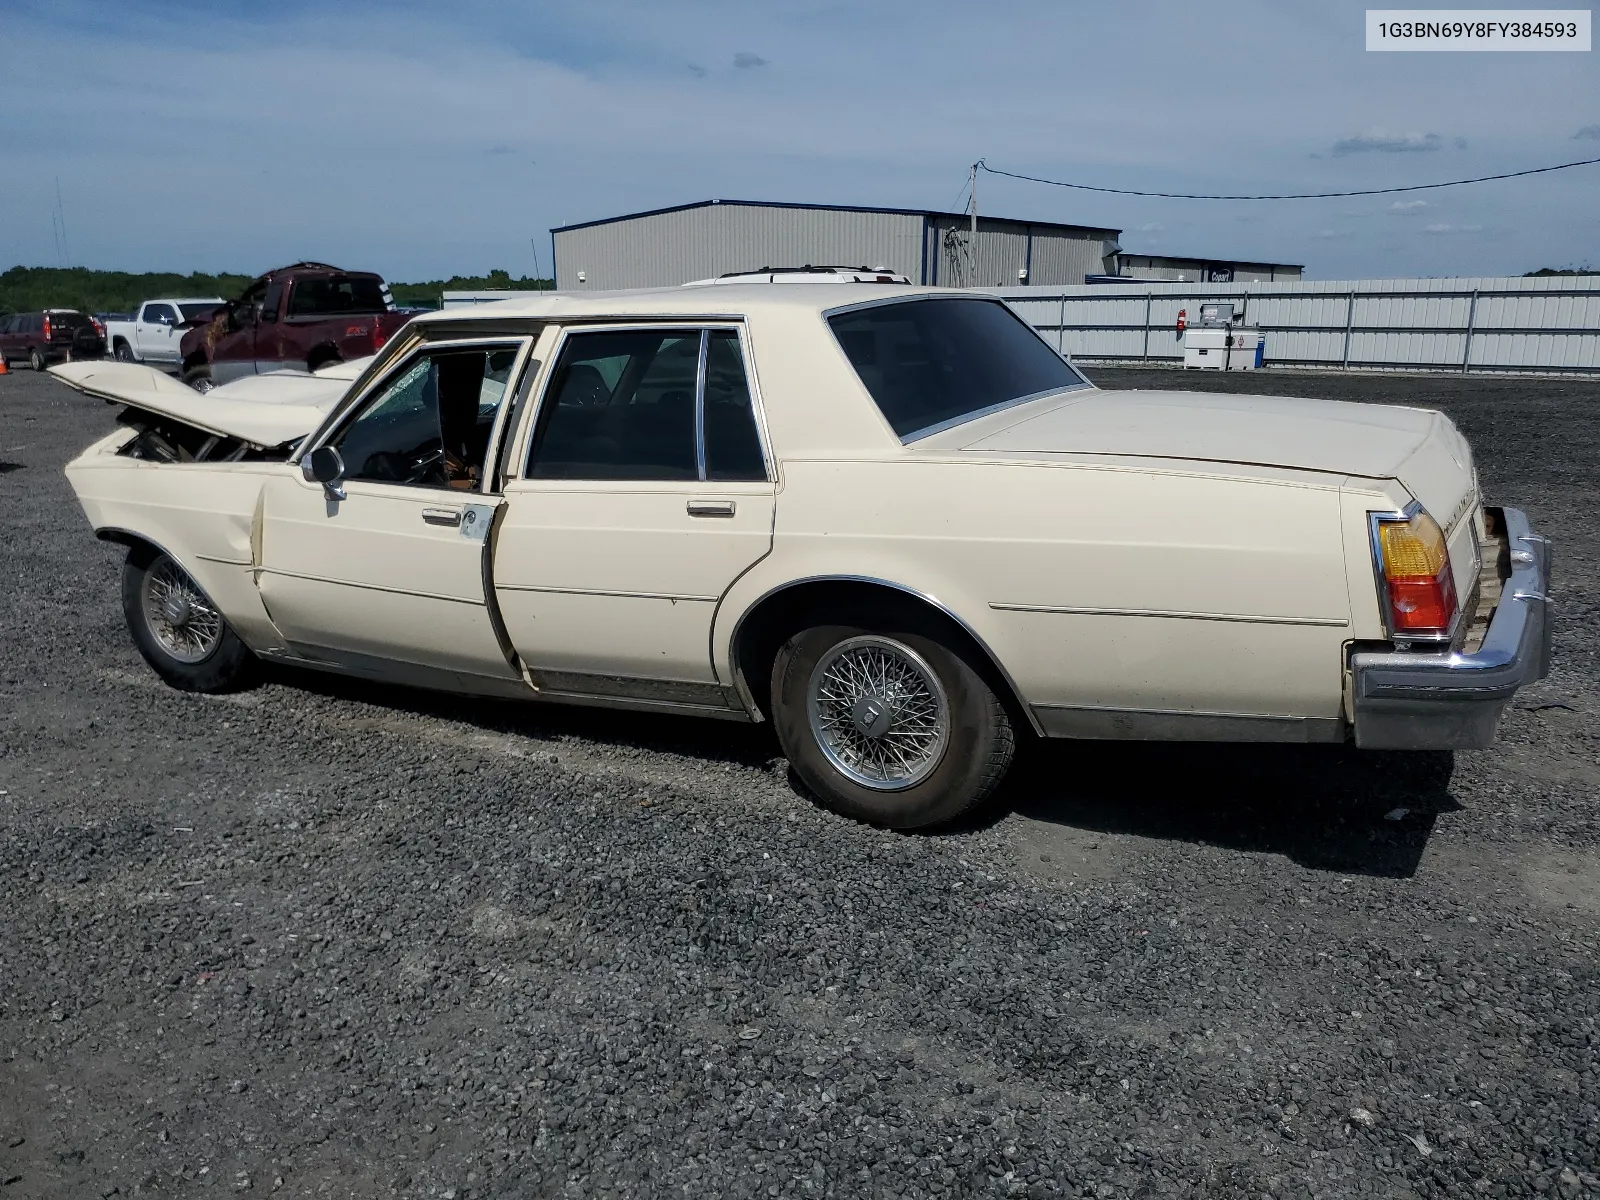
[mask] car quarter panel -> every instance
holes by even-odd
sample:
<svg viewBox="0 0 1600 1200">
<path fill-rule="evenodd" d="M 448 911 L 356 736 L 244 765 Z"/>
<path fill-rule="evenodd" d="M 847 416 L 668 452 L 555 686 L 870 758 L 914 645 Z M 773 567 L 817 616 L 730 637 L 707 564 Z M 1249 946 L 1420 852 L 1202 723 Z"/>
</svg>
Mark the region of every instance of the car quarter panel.
<svg viewBox="0 0 1600 1200">
<path fill-rule="evenodd" d="M 93 528 L 123 537 L 129 534 L 154 544 L 179 562 L 223 613 L 243 641 L 258 653 L 281 649 L 285 645 L 268 616 L 255 585 L 253 540 L 263 485 L 269 478 L 291 470 L 286 464 L 178 464 L 149 462 L 115 455 L 114 450 L 135 435 L 131 430 L 123 430 L 101 441 L 67 466 L 66 473 Z"/>
<path fill-rule="evenodd" d="M 1341 714 L 1343 642 L 1349 637 L 1350 613 L 1338 484 L 1076 463 L 1020 463 L 968 457 L 887 461 L 788 460 L 777 509 L 773 555 L 737 583 L 719 612 L 715 641 L 719 673 L 730 670 L 730 641 L 738 619 L 758 598 L 790 580 L 832 576 L 875 577 L 933 598 L 978 634 L 1031 706 L 1337 719 Z"/>
</svg>

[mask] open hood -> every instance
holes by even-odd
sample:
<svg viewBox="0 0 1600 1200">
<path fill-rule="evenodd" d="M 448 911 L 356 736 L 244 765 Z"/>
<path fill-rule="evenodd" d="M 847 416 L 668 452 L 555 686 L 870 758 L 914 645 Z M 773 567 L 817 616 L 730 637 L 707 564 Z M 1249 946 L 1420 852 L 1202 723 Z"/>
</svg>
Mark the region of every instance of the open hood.
<svg viewBox="0 0 1600 1200">
<path fill-rule="evenodd" d="M 50 367 L 50 373 L 82 393 L 187 424 L 211 434 L 239 439 L 264 449 L 299 440 L 313 431 L 350 386 L 350 379 L 299 372 L 280 372 L 245 378 L 201 394 L 159 370 L 148 366 L 110 362 L 75 362 Z"/>
</svg>

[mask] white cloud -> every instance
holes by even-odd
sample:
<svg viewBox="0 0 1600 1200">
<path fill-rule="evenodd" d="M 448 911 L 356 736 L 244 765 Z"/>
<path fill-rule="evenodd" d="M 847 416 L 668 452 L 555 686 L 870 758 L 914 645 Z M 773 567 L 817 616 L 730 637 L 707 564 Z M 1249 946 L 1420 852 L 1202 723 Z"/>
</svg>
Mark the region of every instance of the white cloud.
<svg viewBox="0 0 1600 1200">
<path fill-rule="evenodd" d="M 1316 239 L 1323 240 L 1339 239 L 1351 236 L 1351 231 L 1345 230 L 1337 230 L 1329 228 L 1325 228 L 1318 231 L 1313 235 Z"/>
<path fill-rule="evenodd" d="M 1423 227 L 1423 233 L 1434 235 L 1446 235 L 1462 233 L 1472 233 L 1481 232 L 1484 227 L 1480 224 L 1455 225 L 1447 223 L 1431 223 Z"/>
<path fill-rule="evenodd" d="M 1392 203 L 1388 211 L 1393 215 L 1412 216 L 1420 215 L 1423 210 L 1432 207 L 1427 201 L 1419 200 L 1397 201 Z"/>
<path fill-rule="evenodd" d="M 1438 150 L 1443 142 L 1442 135 L 1432 132 L 1399 134 L 1377 128 L 1361 134 L 1339 140 L 1333 145 L 1333 155 L 1338 156 L 1360 153 L 1379 152 L 1388 153 L 1430 152 Z"/>
<path fill-rule="evenodd" d="M 1166 228 L 1164 224 L 1157 222 L 1149 222 L 1136 227 L 1134 231 L 1142 233 L 1149 233 L 1164 232 Z"/>
</svg>

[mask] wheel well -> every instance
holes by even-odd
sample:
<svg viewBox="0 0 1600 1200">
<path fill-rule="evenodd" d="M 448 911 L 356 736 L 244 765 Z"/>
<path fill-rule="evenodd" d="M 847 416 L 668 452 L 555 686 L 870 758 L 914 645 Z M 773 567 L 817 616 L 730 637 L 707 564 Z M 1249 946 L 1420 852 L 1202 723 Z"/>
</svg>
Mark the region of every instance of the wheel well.
<svg viewBox="0 0 1600 1200">
<path fill-rule="evenodd" d="M 121 335 L 115 335 L 112 340 L 112 347 L 114 348 L 119 345 L 127 345 L 129 344 L 126 338 Z"/>
<path fill-rule="evenodd" d="M 202 350 L 183 360 L 182 366 L 185 374 L 203 367 L 209 367 L 209 361 Z"/>
<path fill-rule="evenodd" d="M 308 354 L 307 363 L 308 370 L 313 372 L 322 366 L 335 362 L 343 362 L 342 357 L 335 347 L 328 345 L 324 345 L 315 348 Z"/>
<path fill-rule="evenodd" d="M 981 675 L 1004 705 L 1018 729 L 1037 728 L 1030 713 L 991 651 L 963 624 L 928 598 L 893 585 L 865 580 L 827 579 L 797 583 L 767 596 L 742 617 L 735 630 L 731 656 L 738 679 L 764 717 L 771 718 L 771 673 L 778 651 L 788 638 L 805 627 L 826 623 L 890 624 L 937 639 L 957 652 Z"/>
</svg>

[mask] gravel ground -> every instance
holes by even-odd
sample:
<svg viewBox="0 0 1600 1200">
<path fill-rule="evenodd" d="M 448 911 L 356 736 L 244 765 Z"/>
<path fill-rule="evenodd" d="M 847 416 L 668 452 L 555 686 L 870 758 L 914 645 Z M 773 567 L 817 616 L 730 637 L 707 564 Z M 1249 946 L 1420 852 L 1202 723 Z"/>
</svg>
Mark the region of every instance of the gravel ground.
<svg viewBox="0 0 1600 1200">
<path fill-rule="evenodd" d="M 774 744 L 762 729 L 448 699 L 288 673 L 226 699 L 164 689 L 131 649 L 116 602 L 120 554 L 90 536 L 60 468 L 110 421 L 110 410 L 24 372 L 0 380 L 0 1199 L 247 1191 L 292 1196 L 1324 1196 L 1600 1195 L 1600 818 L 1598 384 L 1590 381 L 1303 375 L 1182 377 L 1186 384 L 1444 406 L 1475 440 L 1489 497 L 1524 507 L 1558 543 L 1556 674 L 1518 698 L 1495 751 L 1425 756 L 1360 755 L 1335 748 L 1055 745 L 1038 752 L 984 826 L 942 836 L 891 836 L 830 817 L 790 791 Z M 1172 386 L 1175 373 L 1091 371 L 1110 386 Z"/>
</svg>

